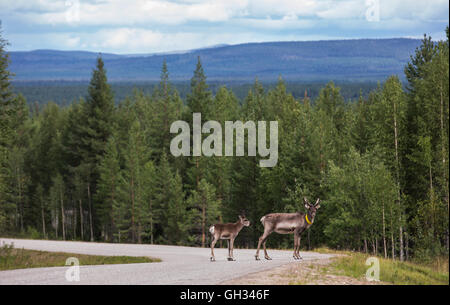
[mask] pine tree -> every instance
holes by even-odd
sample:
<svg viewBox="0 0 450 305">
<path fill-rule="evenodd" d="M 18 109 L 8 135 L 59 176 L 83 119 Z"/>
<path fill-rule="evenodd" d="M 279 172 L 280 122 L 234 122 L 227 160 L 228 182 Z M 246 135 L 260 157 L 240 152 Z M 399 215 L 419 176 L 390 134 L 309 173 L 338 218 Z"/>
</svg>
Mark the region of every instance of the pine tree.
<svg viewBox="0 0 450 305">
<path fill-rule="evenodd" d="M 190 215 L 191 231 L 194 235 L 193 236 L 195 243 L 205 247 L 206 243 L 206 228 L 215 223 L 219 220 L 220 212 L 219 208 L 220 204 L 220 201 L 216 199 L 215 188 L 204 179 L 201 179 L 199 183 L 199 188 L 193 191 L 188 199 L 188 205 L 190 208 Z"/>
<path fill-rule="evenodd" d="M 145 128 L 149 144 L 153 149 L 153 158 L 158 161 L 161 155 L 163 150 L 169 151 L 170 147 L 170 140 L 171 136 L 170 131 L 170 127 L 173 122 L 181 119 L 183 103 L 177 92 L 170 83 L 169 78 L 169 74 L 166 63 L 164 60 L 161 75 L 161 79 L 158 87 L 154 91 L 151 100 L 147 98 L 139 98 L 138 101 L 142 101 L 141 103 L 137 102 L 137 107 L 142 108 L 142 112 L 143 114 L 140 119 L 141 123 Z"/>
<path fill-rule="evenodd" d="M 84 111 L 87 119 L 84 126 L 79 126 L 83 129 L 81 135 L 83 146 L 83 150 L 81 151 L 83 163 L 90 168 L 90 173 L 88 183 L 88 199 L 91 211 L 90 216 L 92 219 L 92 231 L 96 230 L 99 226 L 96 213 L 97 209 L 97 203 L 93 199 L 97 191 L 97 186 L 99 175 L 97 165 L 104 154 L 107 141 L 112 132 L 113 123 L 112 118 L 114 107 L 113 93 L 107 81 L 106 71 L 104 67 L 104 63 L 100 55 L 97 59 L 96 70 L 94 68 L 88 90 Z M 91 235 L 91 240 L 94 239 L 95 232 Z"/>
<path fill-rule="evenodd" d="M 14 205 L 8 202 L 8 180 L 10 176 L 10 172 L 8 170 L 8 150 L 10 149 L 14 135 L 14 118 L 16 113 L 15 96 L 12 91 L 10 80 L 13 75 L 8 69 L 9 62 L 9 56 L 6 50 L 8 43 L 2 36 L 1 23 L 0 21 L 0 231 L 7 228 L 11 215 L 15 209 Z"/>
<path fill-rule="evenodd" d="M 187 104 L 189 107 L 191 112 L 198 112 L 202 114 L 202 119 L 208 120 L 212 101 L 212 97 L 211 93 L 208 89 L 208 86 L 206 82 L 206 76 L 199 57 L 198 58 L 196 68 L 190 84 L 191 89 L 191 93 L 187 97 Z M 190 121 L 192 121 L 192 113 L 191 115 Z"/>
<path fill-rule="evenodd" d="M 173 173 L 168 160 L 168 157 L 165 151 L 163 151 L 157 168 L 155 186 L 155 194 L 154 203 L 152 209 L 152 218 L 155 230 L 163 233 L 162 238 L 170 238 L 169 235 L 164 232 L 164 228 L 167 228 L 169 225 L 168 214 L 163 212 L 169 210 L 169 203 L 173 201 L 172 195 L 171 182 L 173 179 Z"/>
<path fill-rule="evenodd" d="M 117 189 L 119 185 L 120 173 L 119 154 L 116 141 L 114 136 L 111 136 L 107 143 L 105 153 L 99 165 L 99 173 L 98 190 L 96 196 L 96 200 L 99 206 L 98 209 L 99 219 L 103 225 L 102 228 L 104 237 L 106 241 L 112 241 L 113 233 L 115 231 L 112 212 L 115 199 L 116 201 Z"/>
<path fill-rule="evenodd" d="M 165 231 L 165 234 L 169 243 L 174 244 L 185 244 L 188 239 L 188 230 L 190 225 L 191 225 L 187 208 L 187 204 L 185 198 L 185 194 L 183 190 L 183 186 L 182 182 L 181 177 L 178 172 L 171 179 L 169 185 L 170 197 L 167 206 L 167 227 Z"/>
<path fill-rule="evenodd" d="M 8 69 L 9 64 L 10 62 L 8 53 L 6 51 L 6 47 L 10 44 L 2 37 L 1 22 L 0 23 L 0 149 L 0 153 L 4 154 L 12 138 L 13 127 L 12 126 L 12 117 L 14 116 L 15 108 L 15 96 L 12 91 L 10 80 L 13 75 Z"/>
<path fill-rule="evenodd" d="M 124 155 L 124 168 L 122 172 L 122 176 L 125 182 L 124 186 L 128 194 L 128 203 L 129 208 L 131 241 L 141 243 L 142 241 L 142 224 L 141 220 L 145 217 L 139 214 L 146 211 L 141 209 L 143 198 L 143 192 L 142 169 L 147 161 L 149 155 L 144 144 L 143 136 L 140 125 L 138 121 L 134 121 L 129 132 L 129 141 L 123 153 Z"/>
<path fill-rule="evenodd" d="M 64 241 L 66 238 L 66 233 L 65 210 L 64 206 L 65 196 L 65 188 L 63 178 L 59 173 L 52 180 L 53 183 L 50 189 L 50 197 L 53 215 L 53 219 L 52 221 L 54 224 L 56 237 L 58 240 L 58 235 L 59 219 L 61 219 L 61 227 L 62 237 Z"/>
<path fill-rule="evenodd" d="M 43 238 L 47 239 L 46 222 L 46 216 L 48 207 L 48 203 L 45 197 L 44 196 L 44 190 L 41 184 L 38 184 L 35 195 L 35 202 L 39 205 L 41 212 L 40 210 L 42 229 L 42 234 Z"/>
</svg>

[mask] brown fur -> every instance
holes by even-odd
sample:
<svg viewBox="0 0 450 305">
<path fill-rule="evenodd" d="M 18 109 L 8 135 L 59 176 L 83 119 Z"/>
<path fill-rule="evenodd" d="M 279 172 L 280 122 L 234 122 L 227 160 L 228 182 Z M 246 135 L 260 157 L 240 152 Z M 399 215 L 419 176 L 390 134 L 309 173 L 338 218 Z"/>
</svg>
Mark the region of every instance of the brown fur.
<svg viewBox="0 0 450 305">
<path fill-rule="evenodd" d="M 264 234 L 259 238 L 257 250 L 255 257 L 259 261 L 259 251 L 262 243 L 266 260 L 272 259 L 267 255 L 266 244 L 267 238 L 272 232 L 276 232 L 280 234 L 294 234 L 294 252 L 293 257 L 296 259 L 301 259 L 300 252 L 299 254 L 301 234 L 311 226 L 314 221 L 315 214 L 320 206 L 320 199 L 317 199 L 316 203 L 313 205 L 308 202 L 306 198 L 304 198 L 304 202 L 307 213 L 298 212 L 296 213 L 273 213 L 265 215 L 260 219 L 264 227 Z M 311 223 L 306 222 L 306 214 L 308 219 Z"/>
<path fill-rule="evenodd" d="M 243 216 L 239 216 L 239 220 L 235 223 L 216 224 L 210 227 L 210 232 L 213 239 L 211 245 L 211 261 L 215 261 L 214 251 L 214 247 L 216 243 L 219 239 L 226 239 L 228 243 L 228 260 L 234 260 L 233 253 L 234 245 L 234 241 L 241 229 L 245 226 L 249 226 L 250 222 Z"/>
</svg>

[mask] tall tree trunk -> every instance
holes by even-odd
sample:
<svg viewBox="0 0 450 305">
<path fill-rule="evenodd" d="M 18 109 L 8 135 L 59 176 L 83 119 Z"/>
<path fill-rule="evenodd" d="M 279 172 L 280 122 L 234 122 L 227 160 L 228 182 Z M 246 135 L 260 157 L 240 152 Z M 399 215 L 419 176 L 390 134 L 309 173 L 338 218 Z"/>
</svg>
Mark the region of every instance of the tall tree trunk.
<svg viewBox="0 0 450 305">
<path fill-rule="evenodd" d="M 407 233 L 405 231 L 405 258 L 408 262 L 409 260 L 409 237 Z"/>
<path fill-rule="evenodd" d="M 375 237 L 375 255 L 379 254 L 378 253 L 378 239 L 379 238 Z"/>
<path fill-rule="evenodd" d="M 21 181 L 20 168 L 17 168 L 18 187 L 19 202 L 20 210 L 20 216 L 21 232 L 24 232 L 24 224 L 23 220 L 24 208 L 22 198 L 22 185 Z"/>
<path fill-rule="evenodd" d="M 154 216 L 152 206 L 152 202 L 150 199 L 149 203 L 149 207 L 151 215 L 150 220 L 150 242 L 152 245 L 154 241 L 153 240 L 153 225 L 154 227 L 153 222 L 153 220 Z"/>
<path fill-rule="evenodd" d="M 372 238 L 372 249 L 373 255 L 376 255 L 376 251 L 375 240 L 373 236 L 372 236 L 371 240 Z"/>
<path fill-rule="evenodd" d="M 56 206 L 54 211 L 55 215 L 55 229 L 56 239 L 58 239 L 58 229 L 59 223 L 58 210 Z"/>
<path fill-rule="evenodd" d="M 72 220 L 73 220 L 72 224 L 73 232 L 72 240 L 75 240 L 76 238 L 76 234 L 77 220 L 77 216 L 76 201 L 73 201 L 72 199 L 72 207 L 73 215 Z"/>
<path fill-rule="evenodd" d="M 79 199 L 80 218 L 80 228 L 81 240 L 84 240 L 84 236 L 83 221 L 83 214 L 82 205 L 82 201 L 83 200 Z"/>
<path fill-rule="evenodd" d="M 392 258 L 394 261 L 395 257 L 395 244 L 394 231 L 393 220 L 394 216 L 393 214 L 392 207 L 391 205 L 390 211 L 391 217 L 390 217 L 391 237 L 391 244 Z"/>
<path fill-rule="evenodd" d="M 131 195 L 130 193 L 131 199 L 131 226 L 132 242 L 135 243 L 136 232 L 135 229 L 135 214 L 134 216 L 135 210 L 135 205 L 134 186 L 134 181 L 132 177 L 131 179 Z"/>
<path fill-rule="evenodd" d="M 394 100 L 393 104 L 394 108 L 394 134 L 395 148 L 396 168 L 397 190 L 397 197 L 398 203 L 400 207 L 399 220 L 399 240 L 400 246 L 399 244 L 400 261 L 404 261 L 403 244 L 403 233 L 402 218 L 402 214 L 403 214 L 401 206 L 402 206 L 401 202 L 400 185 L 399 164 L 398 139 L 397 115 L 396 110 L 397 112 L 397 105 L 395 99 Z"/>
<path fill-rule="evenodd" d="M 448 166 L 446 165 L 447 161 L 446 159 L 447 155 L 445 144 L 446 136 L 445 137 L 444 118 L 444 106 L 443 87 L 442 80 L 440 83 L 440 123 L 441 135 L 442 157 L 443 180 L 445 196 L 444 200 L 447 202 L 447 218 L 449 214 L 449 185 L 448 178 L 446 173 Z M 449 248 L 449 230 L 447 224 L 446 233 L 446 245 L 447 251 Z"/>
<path fill-rule="evenodd" d="M 386 233 L 385 216 L 385 209 L 384 202 L 383 200 L 382 209 L 382 213 L 383 231 L 383 243 L 384 253 L 384 257 L 387 258 L 387 252 L 386 237 Z"/>
<path fill-rule="evenodd" d="M 67 239 L 66 238 L 65 231 L 65 215 L 64 211 L 63 194 L 61 190 L 60 195 L 60 203 L 61 207 L 62 223 L 62 230 L 63 240 Z"/>
<path fill-rule="evenodd" d="M 93 228 L 93 224 L 92 209 L 91 196 L 90 187 L 90 183 L 89 181 L 87 185 L 88 197 L 89 210 L 90 230 L 90 241 L 92 242 L 94 241 Z"/>
<path fill-rule="evenodd" d="M 205 233 L 206 215 L 206 209 L 204 200 L 203 199 L 202 208 L 202 247 L 205 247 L 205 241 L 206 237 Z"/>
<path fill-rule="evenodd" d="M 41 213 L 42 223 L 42 227 L 44 239 L 46 239 L 46 235 L 45 218 L 45 214 L 43 202 L 41 202 Z"/>
</svg>

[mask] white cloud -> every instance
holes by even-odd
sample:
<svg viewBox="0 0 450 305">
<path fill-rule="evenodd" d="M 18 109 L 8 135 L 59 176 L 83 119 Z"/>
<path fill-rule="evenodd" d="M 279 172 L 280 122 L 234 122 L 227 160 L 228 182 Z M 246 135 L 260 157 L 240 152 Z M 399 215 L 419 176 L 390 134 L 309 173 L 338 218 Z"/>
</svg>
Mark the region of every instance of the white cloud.
<svg viewBox="0 0 450 305">
<path fill-rule="evenodd" d="M 25 21 L 29 21 L 41 24 L 66 24 L 71 22 L 68 18 L 68 12 L 72 11 L 78 7 L 72 4 L 79 3 L 79 25 L 123 26 L 153 24 L 177 25 L 192 21 L 217 22 L 224 22 L 232 19 L 248 17 L 254 19 L 263 18 L 269 16 L 288 21 L 297 18 L 344 19 L 359 19 L 363 17 L 368 7 L 365 0 L 207 0 L 203 1 L 197 0 L 180 1 L 158 0 L 36 0 L 3 0 L 0 5 L 0 9 L 19 16 Z M 417 1 L 403 0 L 372 0 L 379 1 L 381 18 L 385 20 L 397 18 L 428 20 L 439 18 L 448 17 L 448 0 Z"/>
<path fill-rule="evenodd" d="M 247 1 L 243 0 L 211 1 L 206 1 L 195 3 L 179 3 L 161 0 L 113 0 L 89 2 L 81 0 L 79 1 L 73 0 L 65 4 L 74 3 L 79 3 L 79 25 L 112 25 L 157 24 L 168 24 L 175 25 L 190 21 L 200 21 L 215 22 L 226 21 L 235 16 L 240 16 L 246 14 L 244 10 L 247 5 Z M 17 14 L 24 18 L 40 24 L 64 24 L 70 22 L 67 17 L 69 11 L 73 11 L 76 6 L 72 5 L 66 5 L 52 6 L 53 1 L 46 0 L 40 11 L 33 9 L 25 10 L 20 6 L 11 5 L 8 9 L 17 11 Z M 64 3 L 64 1 L 59 1 L 59 3 Z"/>
<path fill-rule="evenodd" d="M 293 30 L 314 28 L 313 27 L 318 24 L 318 20 L 308 19 L 300 19 L 294 15 L 287 15 L 280 19 L 273 19 L 269 17 L 264 19 L 244 18 L 237 20 L 236 23 L 240 26 L 247 29 L 260 30 L 282 30 L 288 28 Z"/>
<path fill-rule="evenodd" d="M 368 7 L 364 1 L 358 0 L 351 0 L 347 1 L 334 1 L 328 4 L 325 9 L 321 10 L 317 12 L 317 16 L 323 19 L 360 19 L 364 16 L 366 11 Z"/>
<path fill-rule="evenodd" d="M 448 0 L 409 1 L 407 0 L 380 0 L 380 17 L 383 19 L 392 19 L 397 18 L 419 20 L 428 21 L 426 20 L 440 19 L 444 18 L 448 20 L 448 14 L 449 4 Z"/>
<path fill-rule="evenodd" d="M 448 0 L 380 0 L 380 22 L 366 22 L 365 17 L 368 6 L 364 0 L 170 0 L 0 0 L 0 19 L 13 47 L 24 49 L 49 48 L 79 49 L 126 53 L 183 50 L 224 43 L 235 43 L 277 40 L 336 39 L 340 37 L 376 37 L 378 32 L 386 37 L 387 33 L 397 36 L 414 36 L 426 32 L 436 33 L 443 23 L 448 24 Z"/>
</svg>

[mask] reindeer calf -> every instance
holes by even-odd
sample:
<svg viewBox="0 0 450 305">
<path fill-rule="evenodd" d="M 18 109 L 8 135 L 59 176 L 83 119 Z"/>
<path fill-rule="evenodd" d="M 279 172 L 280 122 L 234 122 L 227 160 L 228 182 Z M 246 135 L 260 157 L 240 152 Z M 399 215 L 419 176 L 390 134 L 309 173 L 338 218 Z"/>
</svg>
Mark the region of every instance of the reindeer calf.
<svg viewBox="0 0 450 305">
<path fill-rule="evenodd" d="M 250 225 L 250 221 L 244 216 L 239 216 L 239 220 L 235 223 L 218 224 L 212 225 L 209 229 L 213 239 L 211 245 L 211 256 L 210 260 L 215 261 L 214 251 L 214 247 L 216 243 L 219 239 L 226 239 L 228 243 L 228 261 L 234 261 L 233 255 L 234 241 L 236 237 L 243 227 L 246 226 L 248 227 Z"/>
</svg>

